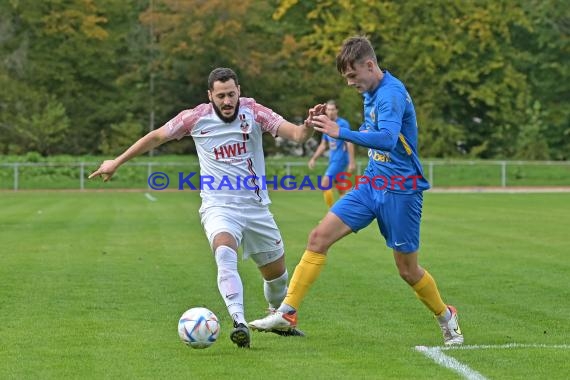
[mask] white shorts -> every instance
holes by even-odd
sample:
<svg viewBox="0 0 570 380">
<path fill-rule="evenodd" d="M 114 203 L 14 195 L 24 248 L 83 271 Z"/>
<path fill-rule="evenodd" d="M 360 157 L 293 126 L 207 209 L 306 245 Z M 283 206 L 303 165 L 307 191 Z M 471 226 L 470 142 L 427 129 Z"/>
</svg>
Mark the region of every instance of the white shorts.
<svg viewBox="0 0 570 380">
<path fill-rule="evenodd" d="M 238 246 L 242 246 L 244 260 L 251 256 L 259 267 L 275 261 L 284 255 L 284 244 L 279 230 L 272 214 L 267 206 L 242 204 L 223 204 L 225 205 L 201 207 L 199 211 L 203 227 L 211 247 L 215 236 L 222 232 L 227 232 L 235 238 Z"/>
</svg>

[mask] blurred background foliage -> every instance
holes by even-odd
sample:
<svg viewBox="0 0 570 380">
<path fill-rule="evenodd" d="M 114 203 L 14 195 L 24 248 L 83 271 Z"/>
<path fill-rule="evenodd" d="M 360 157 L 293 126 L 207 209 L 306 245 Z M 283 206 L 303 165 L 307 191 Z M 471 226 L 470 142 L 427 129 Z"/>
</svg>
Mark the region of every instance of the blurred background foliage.
<svg viewBox="0 0 570 380">
<path fill-rule="evenodd" d="M 159 127 L 182 110 L 206 101 L 207 75 L 215 66 L 233 67 L 240 77 L 242 95 L 254 98 L 292 121 L 301 121 L 310 106 L 332 98 L 338 101 L 341 115 L 348 119 L 355 130 L 360 125 L 362 102 L 359 93 L 347 87 L 336 70 L 334 59 L 343 39 L 356 34 L 366 34 L 375 45 L 381 67 L 388 69 L 406 84 L 417 109 L 420 132 L 420 150 L 423 156 L 438 158 L 458 157 L 567 160 L 570 155 L 570 91 L 569 52 L 570 8 L 565 0 L 417 0 L 413 1 L 345 0 L 122 0 L 8 0 L 0 2 L 0 154 L 21 154 L 33 151 L 43 155 L 117 154 L 150 129 Z M 164 146 L 156 153 L 194 153 L 192 138 Z M 268 154 L 281 153 L 288 145 L 266 139 Z"/>
</svg>

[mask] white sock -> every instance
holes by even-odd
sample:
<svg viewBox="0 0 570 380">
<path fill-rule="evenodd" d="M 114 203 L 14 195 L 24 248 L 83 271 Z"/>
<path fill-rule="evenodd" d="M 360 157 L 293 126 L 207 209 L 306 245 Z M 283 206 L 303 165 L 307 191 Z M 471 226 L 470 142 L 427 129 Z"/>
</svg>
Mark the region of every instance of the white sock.
<svg viewBox="0 0 570 380">
<path fill-rule="evenodd" d="M 287 292 L 288 273 L 286 269 L 285 272 L 279 277 L 272 280 L 264 280 L 264 295 L 269 304 L 270 307 L 274 308 L 278 308 L 285 297 Z"/>
<path fill-rule="evenodd" d="M 450 320 L 452 315 L 450 310 L 449 307 L 446 307 L 446 309 L 444 313 L 440 316 L 437 317 L 437 318 L 440 323 L 444 323 Z"/>
<path fill-rule="evenodd" d="M 291 313 L 296 311 L 296 309 L 289 305 L 283 303 L 278 309 L 278 311 L 285 313 Z"/>
<path fill-rule="evenodd" d="M 237 254 L 232 248 L 225 246 L 219 246 L 215 252 L 215 258 L 218 270 L 217 282 L 219 291 L 234 322 L 246 324 L 244 313 L 243 296 L 243 285 L 237 269 Z"/>
</svg>

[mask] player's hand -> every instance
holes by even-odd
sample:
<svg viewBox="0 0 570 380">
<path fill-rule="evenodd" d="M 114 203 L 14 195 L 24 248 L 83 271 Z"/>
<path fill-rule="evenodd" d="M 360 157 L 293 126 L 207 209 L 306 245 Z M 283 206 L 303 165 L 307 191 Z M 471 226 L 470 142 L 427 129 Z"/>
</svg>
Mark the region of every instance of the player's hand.
<svg viewBox="0 0 570 380">
<path fill-rule="evenodd" d="M 348 168 L 348 172 L 352 173 L 353 172 L 356 170 L 356 166 L 354 162 L 349 162 Z"/>
<path fill-rule="evenodd" d="M 315 165 L 315 160 L 311 158 L 308 163 L 308 167 L 311 169 L 314 169 Z"/>
<path fill-rule="evenodd" d="M 323 104 L 318 104 L 313 107 L 309 110 L 308 118 L 304 121 L 304 125 L 307 127 L 313 127 L 312 121 L 316 116 L 325 114 L 326 107 L 326 103 L 321 103 Z"/>
<path fill-rule="evenodd" d="M 115 160 L 105 160 L 100 166 L 97 170 L 90 174 L 88 178 L 89 179 L 99 176 L 101 176 L 105 182 L 109 181 L 115 172 L 118 168 L 118 166 Z"/>
<path fill-rule="evenodd" d="M 340 128 L 337 123 L 331 120 L 325 115 L 320 115 L 313 117 L 312 122 L 315 130 L 323 133 L 329 136 L 334 138 L 338 138 Z"/>
</svg>

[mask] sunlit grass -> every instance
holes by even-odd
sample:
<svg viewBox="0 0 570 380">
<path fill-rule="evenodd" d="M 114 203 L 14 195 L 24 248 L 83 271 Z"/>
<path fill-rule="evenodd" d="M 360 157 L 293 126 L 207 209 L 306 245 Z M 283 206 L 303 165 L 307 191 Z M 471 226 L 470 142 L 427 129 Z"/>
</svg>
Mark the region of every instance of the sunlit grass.
<svg viewBox="0 0 570 380">
<path fill-rule="evenodd" d="M 238 350 L 229 340 L 230 320 L 217 290 L 215 265 L 198 218 L 199 197 L 196 192 L 153 193 L 157 200 L 151 202 L 142 192 L 60 193 L 2 193 L 0 197 L 0 378 L 182 378 L 210 379 L 231 378 L 256 379 L 280 376 L 322 379 L 399 379 L 422 378 L 457 379 L 457 375 L 420 355 L 412 347 L 441 345 L 440 332 L 432 317 L 397 274 L 391 254 L 380 237 L 375 224 L 338 242 L 329 253 L 327 265 L 300 308 L 300 328 L 306 332 L 307 338 L 282 338 L 271 334 L 253 333 L 251 350 Z M 569 343 L 568 236 L 570 194 L 427 194 L 425 200 L 420 261 L 437 280 L 444 299 L 458 307 L 467 344 L 537 343 L 551 345 Z M 569 349 L 525 349 L 445 352 L 490 378 L 566 379 L 565 365 L 570 359 Z M 319 192 L 273 192 L 272 210 L 282 230 L 290 274 L 304 251 L 307 235 L 327 211 Z M 218 343 L 206 350 L 192 350 L 181 343 L 176 333 L 177 319 L 187 307 L 204 305 L 221 317 L 222 329 Z M 247 319 L 259 318 L 266 308 L 259 273 L 251 261 L 239 262 L 245 288 Z"/>
</svg>

